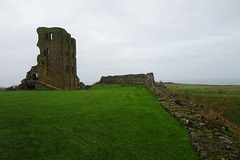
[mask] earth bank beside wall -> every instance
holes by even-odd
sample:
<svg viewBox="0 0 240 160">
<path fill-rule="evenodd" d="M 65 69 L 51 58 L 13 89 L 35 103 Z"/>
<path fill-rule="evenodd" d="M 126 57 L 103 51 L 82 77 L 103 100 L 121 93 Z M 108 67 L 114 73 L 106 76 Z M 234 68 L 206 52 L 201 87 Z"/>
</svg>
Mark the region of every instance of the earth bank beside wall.
<svg viewBox="0 0 240 160">
<path fill-rule="evenodd" d="M 201 109 L 195 104 L 187 99 L 182 97 L 176 93 L 169 90 L 162 84 L 155 84 L 154 77 L 153 73 L 149 73 L 145 74 L 136 74 L 122 75 L 102 77 L 99 83 L 106 84 L 143 84 L 147 86 L 151 90 L 154 92 L 158 100 L 165 110 L 166 110 L 176 118 L 186 128 L 190 135 L 192 145 L 195 151 L 197 156 L 201 159 L 227 160 L 228 159 L 239 160 L 240 156 L 240 146 L 239 142 L 224 134 L 220 132 L 220 129 L 216 129 L 217 125 L 213 122 L 206 120 L 201 114 Z"/>
</svg>

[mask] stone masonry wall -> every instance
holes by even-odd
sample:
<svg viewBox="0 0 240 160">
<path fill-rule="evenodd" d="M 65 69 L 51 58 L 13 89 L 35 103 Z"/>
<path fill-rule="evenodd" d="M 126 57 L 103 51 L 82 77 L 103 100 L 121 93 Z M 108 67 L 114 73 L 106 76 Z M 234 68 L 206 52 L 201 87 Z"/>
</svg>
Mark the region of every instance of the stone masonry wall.
<svg viewBox="0 0 240 160">
<path fill-rule="evenodd" d="M 225 127 L 217 125 L 215 122 L 206 120 L 201 114 L 201 108 L 197 105 L 190 101 L 186 98 L 170 90 L 162 84 L 156 84 L 154 88 L 155 95 L 160 103 L 164 108 L 166 110 L 176 118 L 186 128 L 190 135 L 193 147 L 196 153 L 200 159 L 209 160 L 209 159 L 214 160 L 240 160 L 240 143 L 233 138 L 226 135 L 219 131 Z"/>
<path fill-rule="evenodd" d="M 30 71 L 28 72 L 26 77 L 18 87 L 20 89 L 42 89 L 46 88 L 49 89 L 49 86 L 59 89 L 77 89 L 83 86 L 79 83 L 79 79 L 77 75 L 76 58 L 76 42 L 66 30 L 62 28 L 53 27 L 53 28 L 40 27 L 37 29 L 38 37 L 38 41 L 37 46 L 39 47 L 40 53 L 37 58 L 37 65 L 32 67 Z M 39 81 L 34 85 L 33 81 Z"/>
<path fill-rule="evenodd" d="M 190 135 L 192 145 L 198 157 L 205 160 L 211 159 L 218 160 L 240 160 L 240 146 L 239 142 L 224 134 L 219 131 L 220 129 L 218 125 L 211 121 L 206 120 L 201 114 L 201 108 L 190 101 L 187 98 L 180 95 L 167 89 L 163 84 L 158 84 L 154 82 L 154 77 L 152 72 L 147 74 L 123 75 L 102 77 L 99 83 L 112 84 L 145 84 L 148 88 L 154 92 L 158 100 L 165 110 L 166 110 L 171 114 L 186 128 Z"/>
<path fill-rule="evenodd" d="M 148 73 L 146 74 L 134 74 L 122 75 L 110 76 L 104 77 L 106 76 L 101 77 L 101 79 L 99 83 L 110 84 L 142 84 L 146 85 L 149 89 L 153 91 L 153 87 L 155 83 L 154 81 L 154 77 L 153 73 Z"/>
</svg>

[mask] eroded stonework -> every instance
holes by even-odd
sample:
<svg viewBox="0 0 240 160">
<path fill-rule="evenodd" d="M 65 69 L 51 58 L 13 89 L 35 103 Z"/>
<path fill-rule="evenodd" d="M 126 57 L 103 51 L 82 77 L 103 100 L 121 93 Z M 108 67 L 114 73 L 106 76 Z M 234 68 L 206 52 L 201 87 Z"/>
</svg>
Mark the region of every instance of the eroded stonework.
<svg viewBox="0 0 240 160">
<path fill-rule="evenodd" d="M 153 87 L 155 83 L 154 78 L 154 77 L 153 73 L 148 73 L 146 74 L 134 74 L 122 75 L 110 76 L 104 77 L 106 76 L 101 77 L 100 82 L 98 83 L 107 84 L 142 84 L 146 85 L 149 89 L 153 91 Z"/>
<path fill-rule="evenodd" d="M 55 27 L 50 28 L 41 27 L 37 29 L 38 37 L 38 41 L 37 45 L 40 49 L 40 53 L 37 58 L 37 65 L 32 67 L 30 71 L 27 74 L 26 78 L 22 80 L 21 84 L 18 87 L 18 89 L 24 89 L 28 90 L 35 89 L 56 89 L 60 90 L 67 89 L 76 89 L 84 87 L 84 83 L 79 83 L 79 79 L 77 75 L 76 62 L 76 42 L 74 38 L 72 38 L 70 34 L 65 31 L 65 29 Z"/>
</svg>

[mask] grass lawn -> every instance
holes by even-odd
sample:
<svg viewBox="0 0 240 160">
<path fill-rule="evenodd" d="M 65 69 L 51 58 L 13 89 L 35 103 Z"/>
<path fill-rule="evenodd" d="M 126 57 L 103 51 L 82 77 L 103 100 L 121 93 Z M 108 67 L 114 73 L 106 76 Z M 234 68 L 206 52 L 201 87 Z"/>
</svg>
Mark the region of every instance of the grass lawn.
<svg viewBox="0 0 240 160">
<path fill-rule="evenodd" d="M 178 159 L 191 160 L 196 159 L 190 143 L 190 138 L 186 130 L 169 114 L 162 108 L 152 92 L 142 85 L 97 85 L 88 90 L 70 91 L 4 91 L 0 92 L 0 159 L 37 159 L 41 160 L 46 159 L 94 159 L 98 160 L 103 159 L 117 159 L 121 160 L 126 159 L 135 159 L 180 160 Z"/>
<path fill-rule="evenodd" d="M 177 84 L 166 84 L 167 87 L 180 90 L 181 91 L 188 95 L 190 95 L 192 99 L 196 102 L 201 105 L 201 104 L 204 105 L 205 109 L 208 113 L 212 113 L 212 111 L 216 113 L 214 116 L 219 116 L 224 119 L 231 122 L 232 123 L 236 124 L 239 129 L 240 123 L 240 86 L 238 85 L 222 85 L 224 86 L 218 85 L 197 85 Z"/>
</svg>

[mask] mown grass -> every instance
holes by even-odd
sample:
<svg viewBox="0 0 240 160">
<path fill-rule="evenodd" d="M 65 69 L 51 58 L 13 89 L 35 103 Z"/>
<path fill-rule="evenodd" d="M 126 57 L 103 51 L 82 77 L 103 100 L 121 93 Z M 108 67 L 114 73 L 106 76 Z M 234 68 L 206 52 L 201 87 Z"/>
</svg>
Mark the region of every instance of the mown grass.
<svg viewBox="0 0 240 160">
<path fill-rule="evenodd" d="M 176 84 L 166 84 L 166 86 L 170 88 L 179 90 L 186 94 L 196 103 L 200 105 L 204 106 L 203 114 L 208 118 L 221 122 L 225 123 L 231 127 L 229 128 L 233 127 L 232 131 L 240 135 L 239 131 L 240 121 L 240 86 L 238 85 L 204 85 L 198 85 Z"/>
<path fill-rule="evenodd" d="M 189 135 L 183 127 L 170 115 L 161 107 L 153 93 L 148 90 L 145 86 L 139 85 L 96 85 L 89 90 L 71 91 L 6 91 L 0 92 L 0 159 L 101 159 L 192 159 L 196 159 L 191 147 Z"/>
</svg>

